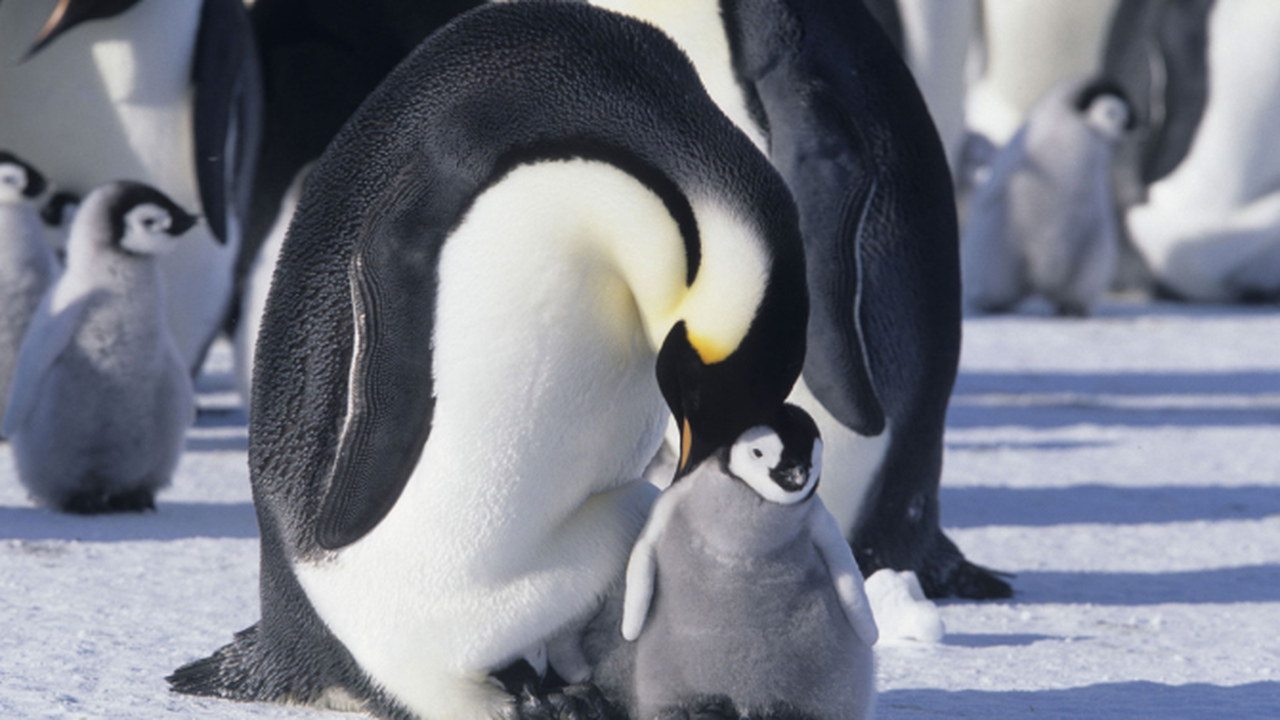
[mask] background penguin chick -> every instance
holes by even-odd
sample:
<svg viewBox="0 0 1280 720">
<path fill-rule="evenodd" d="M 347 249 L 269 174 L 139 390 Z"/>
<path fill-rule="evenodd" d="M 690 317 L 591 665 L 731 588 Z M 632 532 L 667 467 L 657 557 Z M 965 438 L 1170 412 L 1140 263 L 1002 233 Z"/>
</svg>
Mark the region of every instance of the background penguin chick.
<svg viewBox="0 0 1280 720">
<path fill-rule="evenodd" d="M 166 324 L 163 285 L 155 256 L 172 251 L 179 237 L 193 228 L 197 220 L 152 187 L 132 182 L 114 182 L 90 193 L 71 227 L 67 270 L 40 302 L 21 346 L 2 430 L 11 439 L 21 481 L 37 501 L 67 512 L 90 513 L 153 509 L 155 491 L 168 483 L 181 452 L 186 429 L 194 419 L 194 396 L 187 369 Z"/>
<path fill-rule="evenodd" d="M 741 713 L 767 713 L 784 707 L 803 718 L 842 720 L 868 717 L 874 702 L 874 663 L 871 648 L 878 636 L 856 562 L 836 523 L 815 493 L 821 471 L 821 443 L 814 420 L 797 406 L 784 405 L 770 423 L 750 429 L 678 481 L 660 497 L 628 563 L 622 622 L 623 637 L 636 641 L 632 716 L 639 718 L 697 716 L 710 698 Z"/>
<path fill-rule="evenodd" d="M 35 168 L 8 152 L 0 151 L 0 418 L 4 412 L 8 392 L 22 339 L 42 296 L 55 280 L 58 272 L 57 263 L 45 239 L 45 231 L 40 221 L 37 202 L 46 187 L 45 179 Z"/>
<path fill-rule="evenodd" d="M 40 215 L 46 227 L 48 242 L 54 250 L 60 264 L 65 265 L 66 248 L 69 238 L 71 226 L 82 199 L 76 194 L 65 191 L 59 191 L 53 193 L 40 209 Z"/>
<path fill-rule="evenodd" d="M 977 185 L 969 198 L 962 240 L 962 259 L 966 304 L 982 312 L 1006 312 L 1030 294 L 1040 294 L 1049 300 L 1060 315 L 1086 316 L 1111 284 L 1118 262 L 1120 231 L 1111 169 L 1117 142 L 1133 124 L 1131 106 L 1122 89 L 1108 80 L 1062 83 L 1033 108 L 1026 123 L 996 157 L 984 182 Z"/>
</svg>

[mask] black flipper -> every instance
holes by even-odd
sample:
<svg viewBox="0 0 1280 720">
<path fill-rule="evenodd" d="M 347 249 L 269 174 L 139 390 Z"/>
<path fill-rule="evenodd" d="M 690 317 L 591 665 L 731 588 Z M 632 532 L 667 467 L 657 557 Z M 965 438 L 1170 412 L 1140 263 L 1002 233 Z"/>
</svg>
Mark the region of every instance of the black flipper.
<svg viewBox="0 0 1280 720">
<path fill-rule="evenodd" d="M 432 243 L 426 251 L 418 241 L 422 236 L 443 238 L 455 218 L 432 210 L 463 201 L 449 192 L 439 192 L 428 198 L 415 198 L 408 202 L 410 209 L 381 222 L 371 235 L 372 240 L 354 255 L 350 270 L 355 344 L 348 391 L 350 414 L 346 419 L 315 534 L 321 548 L 336 549 L 356 541 L 378 524 L 394 505 L 418 461 L 430 431 L 435 401 L 433 394 L 431 346 L 435 308 L 436 260 L 441 242 Z"/>
<path fill-rule="evenodd" d="M 241 233 L 240 228 L 247 220 L 252 193 L 251 184 L 259 146 L 262 107 L 261 86 L 257 53 L 247 13 L 241 0 L 203 0 L 194 60 L 192 81 L 195 89 L 194 125 L 196 172 L 203 211 L 215 237 L 224 244 Z"/>
</svg>

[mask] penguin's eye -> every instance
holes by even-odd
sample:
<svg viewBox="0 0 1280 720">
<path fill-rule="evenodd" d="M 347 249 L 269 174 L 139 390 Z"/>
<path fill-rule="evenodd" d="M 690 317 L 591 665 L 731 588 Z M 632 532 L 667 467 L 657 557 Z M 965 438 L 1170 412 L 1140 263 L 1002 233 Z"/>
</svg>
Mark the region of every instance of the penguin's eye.
<svg viewBox="0 0 1280 720">
<path fill-rule="evenodd" d="M 763 451 L 758 448 L 753 448 L 751 451 L 753 456 L 756 458 L 763 458 Z"/>
</svg>

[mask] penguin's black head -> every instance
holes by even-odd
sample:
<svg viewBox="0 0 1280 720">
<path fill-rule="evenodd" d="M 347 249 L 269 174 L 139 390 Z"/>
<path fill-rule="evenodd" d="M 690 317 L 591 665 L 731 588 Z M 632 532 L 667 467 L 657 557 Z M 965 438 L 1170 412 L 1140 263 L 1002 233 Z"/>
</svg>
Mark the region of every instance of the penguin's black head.
<svg viewBox="0 0 1280 720">
<path fill-rule="evenodd" d="M 173 239 L 186 233 L 197 223 L 198 217 L 188 213 L 161 192 L 145 184 L 129 181 L 117 181 L 95 191 L 86 202 L 85 210 L 77 215 L 77 221 L 93 212 L 105 213 L 110 230 L 111 245 L 121 251 L 131 255 L 146 256 L 167 252 L 172 249 Z M 87 217 L 85 222 L 92 222 L 95 218 Z M 101 199 L 92 197 L 101 194 Z"/>
<path fill-rule="evenodd" d="M 45 48 L 61 35 L 84 22 L 112 17 L 120 14 L 136 5 L 141 0 L 60 0 L 57 4 L 37 36 L 34 45 L 27 53 L 25 60 L 30 58 Z"/>
<path fill-rule="evenodd" d="M 42 174 L 29 164 L 11 153 L 0 149 L 0 199 L 6 199 L 15 200 L 20 198 L 33 199 L 38 197 L 44 193 L 47 187 L 47 182 Z"/>
<path fill-rule="evenodd" d="M 719 451 L 720 460 L 725 470 L 748 485 L 766 501 L 788 505 L 809 499 L 816 490 L 821 475 L 822 444 L 816 424 L 809 414 L 797 406 L 785 403 L 767 423 L 750 428 L 740 435 L 732 445 Z"/>
<path fill-rule="evenodd" d="M 1122 86 L 1113 80 L 1102 78 L 1087 82 L 1078 92 L 1073 103 L 1075 108 L 1085 119 L 1087 123 L 1108 138 L 1117 139 L 1126 132 L 1136 128 L 1137 120 L 1133 105 L 1128 95 Z"/>
<path fill-rule="evenodd" d="M 744 343 L 727 357 L 708 363 L 690 340 L 685 322 L 677 323 L 664 342 L 656 360 L 659 386 L 680 430 L 681 444 L 676 479 L 690 472 L 719 449 L 728 446 L 747 429 L 771 422 L 797 379 L 804 360 L 806 305 L 801 297 L 799 314 L 793 327 L 777 329 L 776 334 L 758 329 L 759 319 Z M 778 344 L 772 347 L 763 347 L 763 338 L 771 336 Z"/>
</svg>

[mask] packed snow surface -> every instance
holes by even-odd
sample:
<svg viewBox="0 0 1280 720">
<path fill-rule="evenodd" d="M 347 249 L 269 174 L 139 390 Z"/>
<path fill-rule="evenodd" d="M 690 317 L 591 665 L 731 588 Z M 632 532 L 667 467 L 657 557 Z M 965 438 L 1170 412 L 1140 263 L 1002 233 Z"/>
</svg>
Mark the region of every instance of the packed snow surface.
<svg viewBox="0 0 1280 720">
<path fill-rule="evenodd" d="M 1016 575 L 1012 602 L 941 604 L 947 635 L 940 644 L 900 643 L 879 647 L 879 718 L 1157 718 L 1161 720 L 1280 717 L 1280 315 L 1273 310 L 1116 303 L 1089 321 L 1060 320 L 1037 315 L 966 320 L 962 372 L 952 404 L 942 499 L 944 525 L 972 560 Z M 218 346 L 200 383 L 201 414 L 173 486 L 159 497 L 159 511 L 141 516 L 84 518 L 59 515 L 32 506 L 17 481 L 7 446 L 0 445 L 0 718 L 291 718 L 352 717 L 303 709 L 188 698 L 168 693 L 163 677 L 180 664 L 207 654 L 257 618 L 257 540 L 247 475 L 245 418 L 232 388 L 228 347 Z"/>
</svg>

